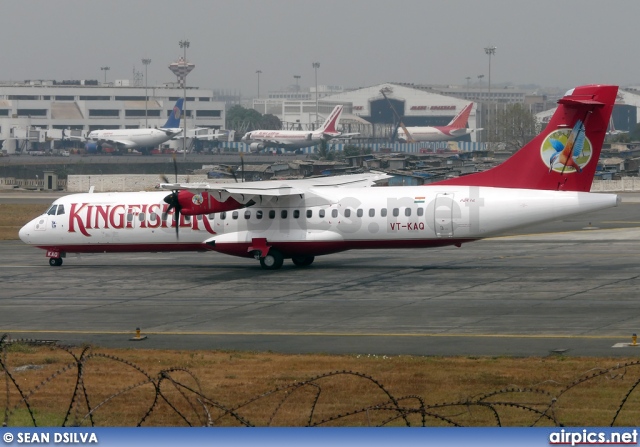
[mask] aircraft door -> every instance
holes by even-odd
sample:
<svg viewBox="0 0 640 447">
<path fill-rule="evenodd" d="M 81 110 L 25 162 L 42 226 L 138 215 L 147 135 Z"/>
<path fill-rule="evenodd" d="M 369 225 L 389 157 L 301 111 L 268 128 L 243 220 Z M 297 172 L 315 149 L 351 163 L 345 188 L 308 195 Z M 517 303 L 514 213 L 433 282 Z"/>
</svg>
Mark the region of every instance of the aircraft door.
<svg viewBox="0 0 640 447">
<path fill-rule="evenodd" d="M 453 237 L 453 208 L 454 200 L 453 202 L 454 194 L 452 193 L 440 193 L 436 195 L 434 211 L 434 220 L 436 236 L 440 238 Z"/>
</svg>

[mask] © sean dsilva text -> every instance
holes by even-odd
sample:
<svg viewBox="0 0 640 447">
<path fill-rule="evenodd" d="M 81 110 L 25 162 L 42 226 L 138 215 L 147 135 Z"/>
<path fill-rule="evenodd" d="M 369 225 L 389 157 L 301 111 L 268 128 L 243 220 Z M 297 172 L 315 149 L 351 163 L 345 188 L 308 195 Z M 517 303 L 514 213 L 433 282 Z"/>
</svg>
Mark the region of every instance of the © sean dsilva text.
<svg viewBox="0 0 640 447">
<path fill-rule="evenodd" d="M 46 444 L 50 443 L 53 437 L 53 443 L 60 444 L 73 444 L 98 443 L 98 439 L 96 433 L 65 432 L 57 433 L 28 432 L 18 432 L 15 436 L 16 443 L 21 444 L 39 443 Z M 5 443 L 9 443 L 13 442 L 14 435 L 10 433 L 6 433 L 2 436 Z"/>
</svg>

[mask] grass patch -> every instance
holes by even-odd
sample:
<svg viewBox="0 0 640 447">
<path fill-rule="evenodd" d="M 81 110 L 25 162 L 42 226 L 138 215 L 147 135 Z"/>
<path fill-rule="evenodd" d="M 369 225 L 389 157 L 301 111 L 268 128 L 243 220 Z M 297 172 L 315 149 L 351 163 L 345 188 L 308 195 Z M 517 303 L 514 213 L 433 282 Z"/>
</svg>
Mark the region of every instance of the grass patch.
<svg viewBox="0 0 640 447">
<path fill-rule="evenodd" d="M 21 227 L 31 220 L 45 212 L 50 205 L 36 204 L 0 204 L 0 240 L 19 240 L 18 233 Z"/>
<path fill-rule="evenodd" d="M 142 422 L 147 426 L 215 425 L 220 426 L 300 426 L 309 425 L 332 426 L 407 425 L 395 406 L 401 407 L 410 425 L 421 426 L 420 399 L 430 415 L 425 418 L 426 426 L 530 426 L 551 426 L 559 423 L 569 426 L 607 426 L 615 419 L 616 425 L 635 425 L 640 413 L 640 395 L 634 391 L 640 375 L 640 367 L 634 360 L 560 357 L 530 358 L 377 356 L 287 355 L 272 353 L 241 353 L 210 351 L 181 351 L 88 349 L 82 362 L 82 385 L 75 394 L 79 367 L 70 352 L 50 346 L 29 346 L 29 349 L 5 350 L 6 369 L 11 374 L 9 402 L 5 392 L 0 393 L 0 408 L 9 407 L 9 426 L 33 426 L 26 404 L 21 401 L 20 392 L 26 396 L 39 426 L 60 425 L 71 405 L 72 409 L 67 425 L 89 426 L 89 405 L 92 410 L 93 425 L 102 426 L 132 426 Z M 82 348 L 75 348 L 71 351 L 79 358 Z M 38 368 L 19 368 L 25 365 L 34 365 Z"/>
</svg>

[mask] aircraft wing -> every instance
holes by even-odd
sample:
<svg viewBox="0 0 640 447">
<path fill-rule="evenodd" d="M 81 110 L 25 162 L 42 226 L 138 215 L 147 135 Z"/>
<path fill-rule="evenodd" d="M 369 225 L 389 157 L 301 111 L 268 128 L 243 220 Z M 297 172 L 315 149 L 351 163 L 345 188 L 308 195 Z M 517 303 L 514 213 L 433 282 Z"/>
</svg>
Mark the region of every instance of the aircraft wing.
<svg viewBox="0 0 640 447">
<path fill-rule="evenodd" d="M 393 177 L 381 172 L 370 172 L 370 173 L 302 179 L 286 180 L 276 180 L 236 183 L 163 183 L 157 186 L 165 190 L 188 190 L 194 192 L 203 192 L 216 193 L 222 198 L 232 197 L 236 200 L 244 203 L 256 196 L 271 197 L 303 196 L 307 192 L 312 189 L 317 191 L 323 188 L 348 187 L 365 187 L 374 186 L 377 182 Z"/>
</svg>

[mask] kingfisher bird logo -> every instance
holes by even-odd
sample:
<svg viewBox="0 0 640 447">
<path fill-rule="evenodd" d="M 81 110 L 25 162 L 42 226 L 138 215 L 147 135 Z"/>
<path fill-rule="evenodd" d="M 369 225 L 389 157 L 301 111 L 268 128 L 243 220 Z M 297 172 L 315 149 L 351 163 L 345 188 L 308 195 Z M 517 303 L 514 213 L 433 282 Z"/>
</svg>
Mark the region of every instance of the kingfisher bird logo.
<svg viewBox="0 0 640 447">
<path fill-rule="evenodd" d="M 175 118 L 176 119 L 180 119 L 181 115 L 181 113 L 180 109 L 176 106 L 174 106 L 173 110 L 173 114 Z"/>
<path fill-rule="evenodd" d="M 202 204 L 203 202 L 203 198 L 202 194 L 194 194 L 192 198 L 192 203 L 198 206 Z"/>
<path fill-rule="evenodd" d="M 554 171 L 567 174 L 577 172 L 581 172 L 583 167 L 589 163 L 592 155 L 592 147 L 588 137 L 586 139 L 584 123 L 579 119 L 572 129 L 560 129 L 553 132 L 546 137 L 541 146 L 541 156 L 543 161 L 549 169 L 549 172 Z"/>
</svg>

